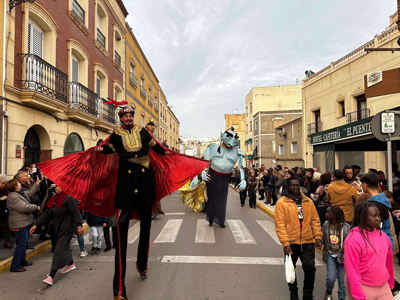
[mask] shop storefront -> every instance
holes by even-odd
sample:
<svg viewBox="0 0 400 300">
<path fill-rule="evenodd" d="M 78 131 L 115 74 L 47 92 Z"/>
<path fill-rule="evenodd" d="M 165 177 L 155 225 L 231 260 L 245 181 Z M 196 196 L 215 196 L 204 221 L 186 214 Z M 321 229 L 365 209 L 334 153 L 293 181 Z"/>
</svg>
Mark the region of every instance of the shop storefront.
<svg viewBox="0 0 400 300">
<path fill-rule="evenodd" d="M 369 117 L 361 120 L 310 135 L 310 143 L 313 148 L 313 166 L 319 168 L 321 172 L 330 171 L 338 168 L 342 168 L 346 165 L 360 165 L 362 173 L 367 172 L 367 168 L 373 168 L 387 172 L 387 144 L 376 139 L 373 135 L 371 129 L 371 121 L 373 117 Z M 399 143 L 393 143 L 394 148 L 398 158 L 399 154 L 396 149 L 399 149 Z"/>
</svg>

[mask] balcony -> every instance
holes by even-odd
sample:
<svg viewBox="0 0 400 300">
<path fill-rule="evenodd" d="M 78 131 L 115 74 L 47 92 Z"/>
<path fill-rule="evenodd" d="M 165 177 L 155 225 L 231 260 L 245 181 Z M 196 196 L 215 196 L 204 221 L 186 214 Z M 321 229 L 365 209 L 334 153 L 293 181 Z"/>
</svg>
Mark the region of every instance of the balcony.
<svg viewBox="0 0 400 300">
<path fill-rule="evenodd" d="M 154 102 L 151 96 L 149 95 L 148 99 L 148 103 L 150 107 L 152 107 L 154 103 Z"/>
<path fill-rule="evenodd" d="M 130 72 L 129 82 L 132 86 L 133 87 L 135 88 L 133 89 L 137 89 L 138 84 L 137 79 L 133 73 L 134 72 Z"/>
<path fill-rule="evenodd" d="M 121 56 L 117 53 L 119 52 L 115 51 L 115 61 L 119 67 L 120 65 L 121 67 Z"/>
<path fill-rule="evenodd" d="M 106 39 L 104 35 L 102 33 L 98 27 L 97 30 L 97 40 L 101 46 L 105 49 L 106 49 Z"/>
<path fill-rule="evenodd" d="M 369 108 L 365 108 L 365 109 L 358 110 L 350 113 L 347 113 L 346 118 L 347 124 L 350 123 L 364 119 L 370 117 L 370 110 Z"/>
<path fill-rule="evenodd" d="M 315 133 L 323 131 L 322 130 L 322 122 L 320 121 L 316 122 L 307 124 L 307 136 L 311 136 L 310 135 Z"/>
<path fill-rule="evenodd" d="M 155 112 L 158 112 L 159 111 L 159 107 L 157 102 L 155 102 L 154 106 Z"/>
<path fill-rule="evenodd" d="M 97 129 L 105 131 L 111 131 L 116 125 L 116 109 L 113 105 L 106 103 L 105 104 L 106 100 L 102 98 L 100 98 L 101 111 L 99 120 L 96 121 L 94 126 Z"/>
<path fill-rule="evenodd" d="M 83 8 L 80 5 L 77 0 L 73 0 L 72 11 L 83 24 L 85 24 L 85 12 Z"/>
<path fill-rule="evenodd" d="M 69 118 L 80 123 L 88 125 L 94 125 L 98 120 L 100 116 L 100 99 L 97 94 L 92 91 L 84 86 L 77 82 L 70 82 L 70 107 L 68 110 L 67 114 Z"/>
<path fill-rule="evenodd" d="M 142 85 L 140 89 L 140 94 L 143 99 L 147 98 L 146 97 L 146 90 Z"/>
<path fill-rule="evenodd" d="M 23 104 L 52 113 L 63 112 L 68 106 L 68 75 L 62 72 L 38 56 L 33 54 L 21 54 L 22 58 L 21 77 L 21 95 L 20 97 Z"/>
</svg>

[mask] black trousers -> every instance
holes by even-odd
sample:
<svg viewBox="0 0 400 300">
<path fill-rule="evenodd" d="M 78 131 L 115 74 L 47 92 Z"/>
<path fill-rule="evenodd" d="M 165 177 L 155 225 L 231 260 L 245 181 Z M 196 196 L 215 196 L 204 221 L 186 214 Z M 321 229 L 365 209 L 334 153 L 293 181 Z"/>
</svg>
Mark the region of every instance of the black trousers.
<svg viewBox="0 0 400 300">
<path fill-rule="evenodd" d="M 278 200 L 276 194 L 274 193 L 271 195 L 272 199 L 272 205 L 275 205 Z"/>
<path fill-rule="evenodd" d="M 117 241 L 115 255 L 115 272 L 113 282 L 113 290 L 114 296 L 117 296 L 127 298 L 126 293 L 125 280 L 126 266 L 127 241 L 129 226 L 129 222 L 133 208 L 126 209 L 118 210 L 117 229 Z M 140 222 L 140 230 L 137 257 L 137 263 L 139 270 L 143 272 L 147 270 L 147 265 L 149 248 L 151 224 L 152 206 L 139 206 Z"/>
<path fill-rule="evenodd" d="M 244 205 L 245 203 L 247 191 L 245 190 L 243 191 L 242 191 L 239 193 L 241 205 Z"/>
<path fill-rule="evenodd" d="M 292 244 L 290 246 L 293 252 L 292 256 L 292 260 L 296 269 L 296 263 L 299 257 L 302 263 L 302 268 L 304 272 L 303 298 L 303 300 L 313 300 L 313 294 L 316 268 L 315 267 L 315 251 L 314 242 L 309 244 L 302 244 L 304 245 Z M 298 293 L 297 278 L 296 274 L 296 279 L 294 283 L 289 285 L 289 289 L 291 293 Z"/>
<path fill-rule="evenodd" d="M 105 226 L 107 227 L 104 227 L 104 235 L 105 243 L 107 247 L 111 247 L 110 232 L 110 228 L 109 226 Z M 117 226 L 111 227 L 112 230 L 112 243 L 115 248 L 118 243 L 118 231 Z"/>
</svg>

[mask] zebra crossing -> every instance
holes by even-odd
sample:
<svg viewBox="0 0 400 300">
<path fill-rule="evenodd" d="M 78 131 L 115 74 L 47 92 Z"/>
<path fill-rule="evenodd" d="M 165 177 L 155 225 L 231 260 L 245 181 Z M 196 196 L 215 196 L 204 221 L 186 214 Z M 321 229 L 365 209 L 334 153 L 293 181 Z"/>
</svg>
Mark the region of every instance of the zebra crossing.
<svg viewBox="0 0 400 300">
<path fill-rule="evenodd" d="M 154 243 L 160 244 L 165 243 L 174 243 L 183 227 L 184 219 L 173 218 L 175 219 L 168 219 L 154 241 Z M 236 244 L 257 244 L 256 240 L 242 220 L 227 220 L 227 229 L 231 231 L 232 237 Z M 194 243 L 199 244 L 215 244 L 216 242 L 214 229 L 218 226 L 209 226 L 209 222 L 204 219 L 197 219 L 196 229 L 194 236 Z M 269 235 L 276 244 L 280 245 L 280 242 L 275 232 L 275 226 L 273 220 L 255 220 L 256 223 L 264 230 L 267 235 Z M 140 222 L 136 222 L 133 226 L 130 227 L 128 234 L 128 244 L 132 244 L 139 238 L 140 228 Z M 89 244 L 90 231 L 89 233 L 84 235 L 84 240 L 85 244 Z M 78 245 L 78 242 L 75 238 L 71 245 Z M 175 217 L 179 215 L 171 215 Z"/>
</svg>

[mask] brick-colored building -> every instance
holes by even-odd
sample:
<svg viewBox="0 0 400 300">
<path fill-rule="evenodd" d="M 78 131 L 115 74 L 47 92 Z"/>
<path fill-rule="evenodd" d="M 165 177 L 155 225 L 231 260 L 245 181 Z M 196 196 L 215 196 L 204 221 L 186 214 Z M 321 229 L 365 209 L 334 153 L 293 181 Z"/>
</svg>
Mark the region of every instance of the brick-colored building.
<svg viewBox="0 0 400 300">
<path fill-rule="evenodd" d="M 73 0 L 57 1 L 37 0 L 33 3 L 26 2 L 8 11 L 6 21 L 6 32 L 10 32 L 7 42 L 7 65 L 5 85 L 5 99 L 3 108 L 7 115 L 5 122 L 7 128 L 3 138 L 6 146 L 3 171 L 11 176 L 25 163 L 36 163 L 86 149 L 96 144 L 97 140 L 106 138 L 115 126 L 117 121 L 115 108 L 103 102 L 108 96 L 119 101 L 124 99 L 125 93 L 124 85 L 125 63 L 125 19 L 128 13 L 121 0 L 114 1 L 108 0 Z M 18 149 L 23 149 L 20 156 Z"/>
</svg>

